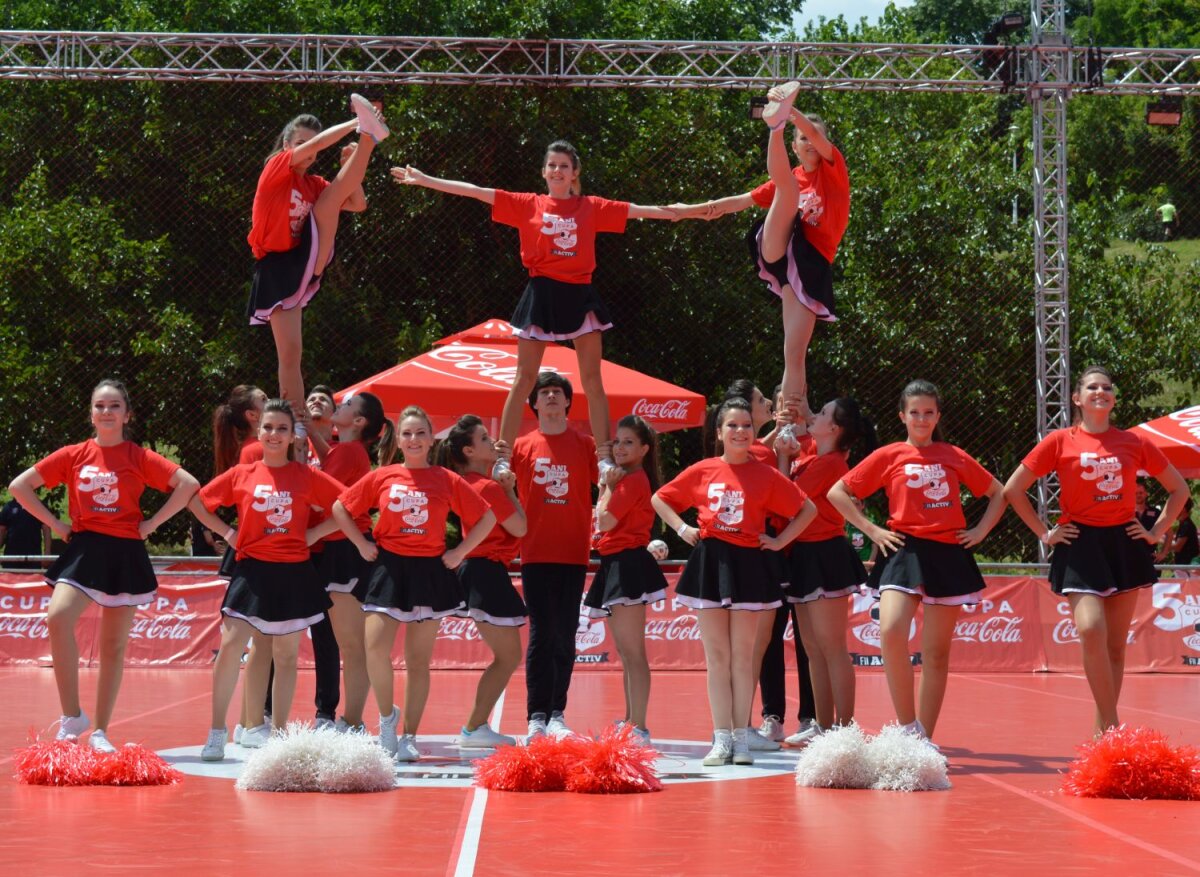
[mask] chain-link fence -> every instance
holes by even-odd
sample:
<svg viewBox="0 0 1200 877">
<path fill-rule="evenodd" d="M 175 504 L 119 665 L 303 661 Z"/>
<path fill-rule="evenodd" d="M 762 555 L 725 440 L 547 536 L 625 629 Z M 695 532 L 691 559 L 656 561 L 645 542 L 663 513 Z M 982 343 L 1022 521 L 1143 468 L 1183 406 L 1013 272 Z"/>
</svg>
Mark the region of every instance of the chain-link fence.
<svg viewBox="0 0 1200 877">
<path fill-rule="evenodd" d="M 202 480 L 211 472 L 211 411 L 236 383 L 277 387 L 271 330 L 248 327 L 244 312 L 253 265 L 246 239 L 255 181 L 277 133 L 293 114 L 313 112 L 327 125 L 350 118 L 347 90 L 315 85 L 5 82 L 0 121 L 0 472 L 7 478 L 54 447 L 86 437 L 88 392 L 100 377 L 120 376 L 133 392 L 141 439 L 173 455 Z M 903 438 L 894 407 L 903 384 L 921 376 L 942 387 L 948 435 L 1003 479 L 1035 440 L 1030 116 L 1021 97 L 963 94 L 808 92 L 797 104 L 824 117 L 851 170 L 851 222 L 834 270 L 840 321 L 819 326 L 808 355 L 812 403 L 848 393 L 876 419 L 883 442 Z M 508 317 L 524 284 L 515 229 L 493 224 L 484 204 L 391 183 L 386 167 L 408 162 L 431 174 L 520 191 L 541 191 L 539 169 L 546 143 L 565 136 L 581 151 L 584 191 L 650 205 L 744 193 L 765 178 L 765 126 L 749 119 L 746 92 L 717 90 L 413 87 L 377 91 L 393 133 L 373 158 L 366 185 L 370 209 L 341 223 L 337 259 L 305 317 L 305 381 L 342 387 L 427 349 L 433 340 L 492 316 Z M 1150 129 L 1141 119 L 1145 99 L 1079 97 L 1071 104 L 1072 359 L 1108 361 L 1119 372 L 1125 425 L 1161 413 L 1196 389 L 1199 205 L 1195 116 L 1176 129 Z M 633 222 L 625 235 L 601 235 L 595 281 L 617 324 L 604 338 L 606 357 L 713 397 L 735 377 L 751 377 L 768 393 L 782 374 L 782 332 L 778 303 L 755 277 L 743 239 L 752 211 L 712 222 Z M 1031 558 L 1032 542 L 1010 515 L 982 552 L 990 558 Z M 701 456 L 698 430 L 668 436 L 664 455 L 668 474 Z M 1179 211 L 1168 243 L 1158 209 L 1168 199 Z M 187 525 L 182 515 L 162 538 L 183 545 Z M 333 175 L 337 149 L 322 155 L 313 171 Z"/>
</svg>

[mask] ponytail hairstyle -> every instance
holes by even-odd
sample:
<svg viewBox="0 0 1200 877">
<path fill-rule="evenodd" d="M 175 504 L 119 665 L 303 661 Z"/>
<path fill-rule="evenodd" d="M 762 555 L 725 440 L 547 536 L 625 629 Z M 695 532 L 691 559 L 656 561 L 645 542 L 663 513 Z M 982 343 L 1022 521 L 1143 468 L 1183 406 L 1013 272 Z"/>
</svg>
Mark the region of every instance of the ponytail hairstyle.
<svg viewBox="0 0 1200 877">
<path fill-rule="evenodd" d="M 626 415 L 617 422 L 617 429 L 626 428 L 634 432 L 640 441 L 649 448 L 647 453 L 642 462 L 642 467 L 646 474 L 650 484 L 651 493 L 656 492 L 662 483 L 658 451 L 657 433 L 643 418 L 637 415 Z"/>
<path fill-rule="evenodd" d="M 286 414 L 292 427 L 293 435 L 295 427 L 295 416 L 294 411 L 290 403 L 283 399 L 269 399 L 266 403 L 263 410 L 263 416 L 269 413 L 282 413 Z M 295 447 L 294 442 L 289 442 L 287 446 L 287 459 L 294 462 L 295 456 Z"/>
<path fill-rule="evenodd" d="M 842 397 L 834 400 L 833 421 L 841 430 L 837 439 L 837 450 L 849 453 L 857 445 L 861 445 L 861 452 L 864 457 L 877 447 L 877 437 L 874 425 L 862 412 L 859 404 L 854 398 Z"/>
<path fill-rule="evenodd" d="M 432 422 L 424 409 L 416 405 L 410 405 L 402 410 L 397 420 L 398 425 L 408 418 L 415 417 L 424 420 L 430 433 L 431 439 L 434 435 L 434 431 Z M 431 466 L 434 462 L 434 453 L 435 447 L 431 446 L 427 461 Z"/>
<path fill-rule="evenodd" d="M 314 116 L 310 114 L 302 114 L 295 117 L 286 124 L 276 139 L 267 160 L 268 161 L 289 147 L 289 143 L 297 128 L 306 128 L 311 130 L 315 133 L 320 133 L 323 129 L 322 123 Z"/>
<path fill-rule="evenodd" d="M 222 473 L 237 464 L 241 446 L 251 436 L 252 426 L 247 418 L 246 413 L 257 408 L 256 402 L 262 390 L 252 385 L 237 385 L 230 393 L 228 399 L 214 410 L 213 421 L 214 476 Z"/>
<path fill-rule="evenodd" d="M 547 147 L 543 165 L 545 165 L 551 153 L 558 153 L 565 154 L 570 158 L 573 170 L 581 173 L 581 162 L 577 151 L 573 145 L 565 140 L 556 140 Z M 571 194 L 578 196 L 582 194 L 581 180 L 578 176 L 571 185 Z"/>
<path fill-rule="evenodd" d="M 482 419 L 472 413 L 461 417 L 437 445 L 435 459 L 437 465 L 461 473 L 469 463 L 463 450 L 472 444 L 476 428 L 483 425 Z"/>
<path fill-rule="evenodd" d="M 720 428 L 729 412 L 736 410 L 741 410 L 752 416 L 752 410 L 750 402 L 741 397 L 735 397 L 725 400 L 717 407 L 712 421 L 713 429 L 713 446 L 714 450 L 713 457 L 723 453 L 723 444 L 720 438 Z"/>
<path fill-rule="evenodd" d="M 122 426 L 122 438 L 127 441 L 131 440 L 131 425 L 134 420 L 134 412 L 129 393 L 124 383 L 118 379 L 110 378 L 104 378 L 93 388 L 91 396 L 101 389 L 112 389 L 119 393 L 125 405 L 129 418 Z"/>
<path fill-rule="evenodd" d="M 927 396 L 934 399 L 939 412 L 943 411 L 942 399 L 936 385 L 923 379 L 917 379 L 906 385 L 900 396 L 898 409 L 902 414 L 906 407 L 907 400 L 914 397 Z M 932 441 L 946 442 L 940 420 L 932 434 Z"/>
<path fill-rule="evenodd" d="M 386 415 L 381 400 L 374 394 L 367 392 L 359 392 L 353 398 L 358 402 L 358 414 L 367 421 L 360 433 L 360 438 L 369 453 L 374 445 L 377 466 L 385 466 L 391 463 L 394 458 L 396 449 L 396 428 Z"/>
<path fill-rule="evenodd" d="M 1081 372 L 1075 386 L 1074 391 L 1075 394 L 1082 393 L 1087 379 L 1090 375 L 1097 374 L 1102 376 L 1107 379 L 1110 385 L 1115 383 L 1109 370 L 1105 367 L 1097 365 L 1090 365 Z M 1082 409 L 1076 404 L 1073 397 L 1071 401 L 1072 411 L 1072 424 L 1077 425 L 1081 423 L 1082 419 Z"/>
</svg>

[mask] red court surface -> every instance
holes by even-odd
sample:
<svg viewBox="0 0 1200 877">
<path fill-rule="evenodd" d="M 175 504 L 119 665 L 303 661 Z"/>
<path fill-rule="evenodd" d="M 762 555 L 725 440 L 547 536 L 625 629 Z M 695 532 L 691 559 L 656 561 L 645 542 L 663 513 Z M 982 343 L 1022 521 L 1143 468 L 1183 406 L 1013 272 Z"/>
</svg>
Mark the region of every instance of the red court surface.
<svg viewBox="0 0 1200 877">
<path fill-rule="evenodd" d="M 465 716 L 477 674 L 463 671 L 436 672 L 419 745 L 425 755 L 391 792 L 359 795 L 238 792 L 229 778 L 189 775 L 178 786 L 149 788 L 54 788 L 21 786 L 12 777 L 12 750 L 24 744 L 32 725 L 47 727 L 59 712 L 50 670 L 33 668 L 0 668 L 0 740 L 6 777 L 0 783 L 0 859 L 4 875 L 158 874 L 185 875 L 387 873 L 422 875 L 709 875 L 747 873 L 996 875 L 1193 874 L 1200 872 L 1200 803 L 1084 800 L 1059 793 L 1060 774 L 1089 730 L 1091 706 L 1083 678 L 1067 674 L 953 674 L 937 739 L 951 763 L 949 792 L 907 793 L 797 789 L 790 773 L 794 752 L 762 758 L 753 768 L 698 768 L 684 757 L 704 754 L 709 736 L 703 673 L 655 673 L 649 726 L 663 750 L 668 783 L 660 793 L 623 796 L 482 792 L 467 785 L 469 766 L 448 743 Z M 181 769 L 193 769 L 208 726 L 209 673 L 179 668 L 167 670 L 129 669 L 109 737 L 116 743 L 139 741 L 160 751 L 193 746 L 192 754 L 173 755 Z M 1122 716 L 1131 723 L 1152 725 L 1178 742 L 1200 743 L 1200 677 L 1145 674 L 1127 678 Z M 622 712 L 621 675 L 601 671 L 575 676 L 567 719 L 577 731 L 598 730 Z M 859 721 L 872 732 L 890 717 L 883 676 L 873 672 L 859 674 Z M 509 733 L 524 733 L 523 683 L 517 678 L 499 707 L 498 728 Z M 313 689 L 311 671 L 302 671 L 295 714 L 307 717 Z M 82 671 L 85 710 L 91 705 L 95 671 Z"/>
</svg>

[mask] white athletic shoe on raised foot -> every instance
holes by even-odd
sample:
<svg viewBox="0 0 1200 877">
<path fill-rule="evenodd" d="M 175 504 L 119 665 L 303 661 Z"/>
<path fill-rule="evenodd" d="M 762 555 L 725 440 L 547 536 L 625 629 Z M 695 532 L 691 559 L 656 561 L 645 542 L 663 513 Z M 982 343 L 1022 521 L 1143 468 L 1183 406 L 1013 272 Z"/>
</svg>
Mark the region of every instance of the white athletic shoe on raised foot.
<svg viewBox="0 0 1200 877">
<path fill-rule="evenodd" d="M 270 737 L 272 729 L 270 723 L 265 723 L 253 728 L 244 728 L 241 736 L 240 745 L 244 748 L 254 749 L 261 748 L 266 745 Z"/>
<path fill-rule="evenodd" d="M 820 733 L 820 729 L 814 720 L 804 720 L 796 732 L 786 737 L 784 743 L 789 746 L 801 746 L 806 745 Z"/>
<path fill-rule="evenodd" d="M 463 749 L 487 749 L 515 745 L 517 740 L 513 737 L 496 732 L 486 722 L 477 727 L 474 731 L 468 731 L 464 725 L 456 744 Z"/>
<path fill-rule="evenodd" d="M 55 740 L 76 740 L 87 730 L 90 725 L 89 719 L 85 712 L 81 709 L 79 716 L 61 716 Z"/>
<path fill-rule="evenodd" d="M 224 760 L 224 752 L 227 739 L 227 730 L 223 729 L 211 729 L 200 756 L 202 761 L 209 762 L 215 762 Z"/>
<path fill-rule="evenodd" d="M 379 742 L 382 748 L 389 754 L 395 756 L 398 749 L 397 729 L 400 719 L 400 710 L 394 705 L 390 716 L 380 718 L 379 733 Z"/>
<path fill-rule="evenodd" d="M 526 741 L 527 743 L 539 737 L 547 734 L 548 726 L 547 720 L 545 714 L 540 712 L 532 714 L 528 721 L 528 725 Z"/>
<path fill-rule="evenodd" d="M 561 712 L 554 712 L 547 723 L 546 732 L 556 739 L 561 739 L 575 735 L 574 733 L 565 722 L 565 718 Z"/>
<path fill-rule="evenodd" d="M 239 722 L 235 727 L 233 734 L 233 741 L 235 745 L 240 745 L 242 736 L 245 729 Z"/>
<path fill-rule="evenodd" d="M 749 741 L 752 736 L 759 736 L 751 728 L 738 728 L 733 730 L 732 737 L 732 763 L 736 765 L 751 765 L 755 762 L 751 751 L 753 747 Z M 777 749 L 780 745 L 772 741 L 763 741 L 773 743 Z"/>
<path fill-rule="evenodd" d="M 791 81 L 778 88 L 785 93 L 779 101 L 770 100 L 765 106 L 762 115 L 763 120 L 773 131 L 781 128 L 789 121 L 793 103 L 801 87 L 799 82 Z"/>
<path fill-rule="evenodd" d="M 727 730 L 715 730 L 713 737 L 713 745 L 709 752 L 703 759 L 702 764 L 707 767 L 722 766 L 729 764 L 732 758 L 733 748 L 733 741 L 731 732 Z"/>
<path fill-rule="evenodd" d="M 416 746 L 416 739 L 415 735 L 409 734 L 403 734 L 399 736 L 397 743 L 397 750 L 394 757 L 397 762 L 402 762 L 409 763 L 418 761 L 420 758 L 420 754 Z"/>
<path fill-rule="evenodd" d="M 90 747 L 95 751 L 104 754 L 113 754 L 117 752 L 117 748 L 109 741 L 103 730 L 97 729 L 90 734 L 88 742 Z"/>
<path fill-rule="evenodd" d="M 352 107 L 358 119 L 358 129 L 360 133 L 370 135 L 377 144 L 389 136 L 390 131 L 379 112 L 371 102 L 359 94 L 352 94 L 350 98 Z"/>
<path fill-rule="evenodd" d="M 778 716 L 768 715 L 763 720 L 758 730 L 759 735 L 771 741 L 779 742 L 783 740 L 786 735 L 785 734 L 782 721 Z"/>
<path fill-rule="evenodd" d="M 782 748 L 782 743 L 764 736 L 757 730 L 752 728 L 745 728 L 747 745 L 749 751 L 760 751 L 764 752 L 777 751 Z M 735 732 L 735 742 L 736 740 L 736 730 Z"/>
</svg>

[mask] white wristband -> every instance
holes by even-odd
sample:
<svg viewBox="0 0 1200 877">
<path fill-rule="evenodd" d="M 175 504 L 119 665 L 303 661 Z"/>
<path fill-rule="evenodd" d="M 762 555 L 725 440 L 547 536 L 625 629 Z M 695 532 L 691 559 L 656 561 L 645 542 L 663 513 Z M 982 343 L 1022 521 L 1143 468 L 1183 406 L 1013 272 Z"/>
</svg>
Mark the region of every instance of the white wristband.
<svg viewBox="0 0 1200 877">
<path fill-rule="evenodd" d="M 222 538 L 225 542 L 232 545 L 236 534 L 235 528 L 231 527 L 226 530 Z"/>
<path fill-rule="evenodd" d="M 676 531 L 681 538 L 685 536 L 685 532 L 689 529 L 689 525 L 685 522 L 682 522 Z"/>
<path fill-rule="evenodd" d="M 1047 531 L 1039 537 L 1039 541 L 1044 544 L 1049 545 L 1050 533 L 1050 529 L 1047 529 Z"/>
</svg>

